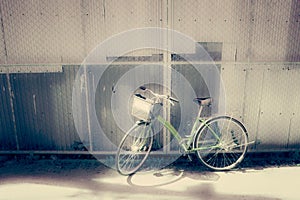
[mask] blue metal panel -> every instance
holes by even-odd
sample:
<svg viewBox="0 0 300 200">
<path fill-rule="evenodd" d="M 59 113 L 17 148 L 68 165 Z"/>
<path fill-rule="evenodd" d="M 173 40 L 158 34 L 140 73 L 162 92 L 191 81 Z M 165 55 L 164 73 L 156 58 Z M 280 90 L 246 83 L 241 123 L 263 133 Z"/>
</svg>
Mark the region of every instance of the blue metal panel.
<svg viewBox="0 0 300 200">
<path fill-rule="evenodd" d="M 9 89 L 6 75 L 1 73 L 0 78 L 0 150 L 16 150 L 17 148 L 15 137 L 15 133 L 12 114 L 10 99 Z"/>
<path fill-rule="evenodd" d="M 71 146 L 75 141 L 79 141 L 74 125 L 72 115 L 72 92 L 74 79 L 77 67 L 71 66 L 67 67 L 64 67 L 64 73 L 51 73 L 29 74 L 11 74 L 10 76 L 12 88 L 14 95 L 14 105 L 16 121 L 17 133 L 20 145 L 20 150 L 72 150 Z"/>
</svg>

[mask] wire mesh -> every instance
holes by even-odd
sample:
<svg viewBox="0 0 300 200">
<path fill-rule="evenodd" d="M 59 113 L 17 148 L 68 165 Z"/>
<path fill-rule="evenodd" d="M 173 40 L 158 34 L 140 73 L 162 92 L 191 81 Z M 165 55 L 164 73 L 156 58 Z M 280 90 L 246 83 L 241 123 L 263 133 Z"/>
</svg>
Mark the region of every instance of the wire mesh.
<svg viewBox="0 0 300 200">
<path fill-rule="evenodd" d="M 231 0 L 190 0 L 186 1 L 176 0 L 120 0 L 104 1 L 90 0 L 30 0 L 18 1 L 0 0 L 0 69 L 1 103 L 0 138 L 1 150 L 15 150 L 20 142 L 19 150 L 71 150 L 73 142 L 78 140 L 71 113 L 72 91 L 76 68 L 73 64 L 80 65 L 89 52 L 106 39 L 114 35 L 131 29 L 147 27 L 158 27 L 178 31 L 192 38 L 205 48 L 219 67 L 226 94 L 226 112 L 244 122 L 251 140 L 257 141 L 252 150 L 299 148 L 300 138 L 298 93 L 300 53 L 300 0 L 253 0 L 249 1 Z M 159 49 L 149 50 L 131 51 L 118 59 L 118 67 L 114 67 L 100 83 L 107 88 L 111 88 L 128 69 L 139 64 L 158 62 L 164 66 L 170 65 L 185 76 L 195 87 L 197 94 L 202 95 L 204 86 L 197 87 L 195 73 L 172 52 L 163 52 Z M 114 143 L 120 140 L 122 133 L 115 123 L 110 121 L 110 98 L 112 91 L 108 90 L 100 97 L 105 101 L 96 103 L 104 129 Z M 83 141 L 89 144 L 94 144 L 95 150 L 102 150 L 100 138 L 94 132 L 91 141 Z M 163 70 L 162 79 L 173 78 L 170 71 Z M 176 112 L 171 111 L 170 116 L 176 127 L 179 120 L 173 119 Z M 170 38 L 167 46 L 171 46 L 177 42 Z M 157 138 L 161 146 L 166 138 Z M 158 38 L 160 44 L 164 47 L 165 43 Z M 115 55 L 109 55 L 109 59 L 115 59 Z M 162 92 L 161 88 L 155 88 Z"/>
<path fill-rule="evenodd" d="M 237 61 L 241 62 L 246 61 L 269 61 L 273 62 L 280 61 L 299 61 L 298 53 L 296 53 L 298 47 L 291 48 L 289 45 L 299 44 L 299 16 L 297 16 L 299 12 L 299 1 L 286 1 L 282 0 L 276 1 L 265 1 L 261 0 L 249 1 L 238 1 L 234 0 L 216 1 L 183 1 L 175 0 L 174 3 L 172 28 L 191 36 L 198 41 L 207 42 L 217 41 L 223 43 L 223 53 L 224 51 L 223 61 Z M 287 54 L 295 54 L 288 59 Z"/>
</svg>

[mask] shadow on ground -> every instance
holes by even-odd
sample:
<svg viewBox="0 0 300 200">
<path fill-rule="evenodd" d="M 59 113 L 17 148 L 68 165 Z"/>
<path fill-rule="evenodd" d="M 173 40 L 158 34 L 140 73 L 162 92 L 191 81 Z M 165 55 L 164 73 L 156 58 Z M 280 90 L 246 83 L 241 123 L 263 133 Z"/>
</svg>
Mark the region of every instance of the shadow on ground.
<svg viewBox="0 0 300 200">
<path fill-rule="evenodd" d="M 75 188 L 83 191 L 62 199 L 91 199 L 95 197 L 103 197 L 100 199 L 154 199 L 223 199 L 277 199 L 264 196 L 247 195 L 225 194 L 217 193 L 214 187 L 214 183 L 218 182 L 220 177 L 218 173 L 210 171 L 197 163 L 193 162 L 188 162 L 185 158 L 181 158 L 174 163 L 161 170 L 138 173 L 128 177 L 119 175 L 116 171 L 105 166 L 98 161 L 93 159 L 45 159 L 31 160 L 30 159 L 10 159 L 0 164 L 0 191 L 3 186 L 8 185 L 18 187 L 18 184 L 22 183 L 52 186 Z M 247 158 L 240 168 L 233 171 L 246 171 L 246 169 L 253 168 L 260 170 L 271 165 L 262 165 L 250 163 Z M 29 187 L 27 192 L 31 192 L 34 197 L 34 194 Z"/>
</svg>

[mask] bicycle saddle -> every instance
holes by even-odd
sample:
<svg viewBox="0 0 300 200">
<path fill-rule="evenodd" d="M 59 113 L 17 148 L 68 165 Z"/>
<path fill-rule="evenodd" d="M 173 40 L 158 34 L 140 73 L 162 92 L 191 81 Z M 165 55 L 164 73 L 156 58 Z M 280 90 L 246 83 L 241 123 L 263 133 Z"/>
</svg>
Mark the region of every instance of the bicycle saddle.
<svg viewBox="0 0 300 200">
<path fill-rule="evenodd" d="M 206 106 L 211 105 L 212 101 L 212 98 L 210 97 L 206 97 L 202 98 L 196 98 L 192 100 L 200 106 L 203 105 L 201 106 Z"/>
</svg>

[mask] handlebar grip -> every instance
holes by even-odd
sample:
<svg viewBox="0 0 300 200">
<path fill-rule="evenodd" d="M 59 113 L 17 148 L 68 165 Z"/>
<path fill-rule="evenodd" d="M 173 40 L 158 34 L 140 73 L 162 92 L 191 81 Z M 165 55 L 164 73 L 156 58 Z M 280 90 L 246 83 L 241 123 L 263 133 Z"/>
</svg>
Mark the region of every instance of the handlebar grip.
<svg viewBox="0 0 300 200">
<path fill-rule="evenodd" d="M 170 100 L 175 102 L 178 103 L 179 103 L 179 100 L 176 99 L 172 97 L 169 97 Z"/>
<path fill-rule="evenodd" d="M 143 86 L 138 87 L 142 90 L 146 90 L 146 88 L 147 87 Z"/>
<path fill-rule="evenodd" d="M 143 96 L 142 95 L 137 93 L 137 94 L 134 95 L 138 97 L 140 98 L 145 99 L 147 98 Z"/>
</svg>

